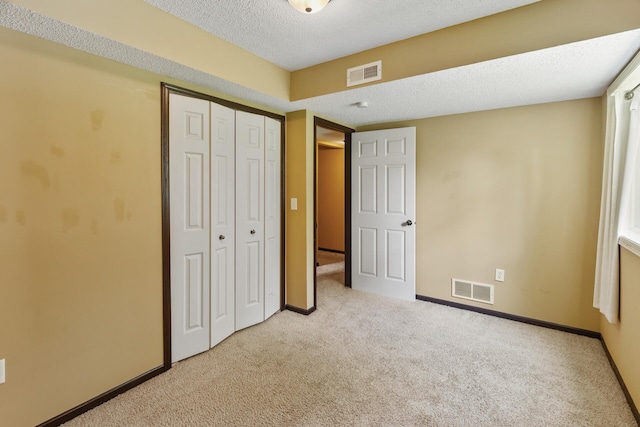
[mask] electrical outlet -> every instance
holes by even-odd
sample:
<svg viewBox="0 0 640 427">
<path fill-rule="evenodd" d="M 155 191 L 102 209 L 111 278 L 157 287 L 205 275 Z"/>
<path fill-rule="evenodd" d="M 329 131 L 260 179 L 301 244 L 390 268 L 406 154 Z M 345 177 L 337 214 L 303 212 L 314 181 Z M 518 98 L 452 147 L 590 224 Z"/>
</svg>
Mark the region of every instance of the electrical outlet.
<svg viewBox="0 0 640 427">
<path fill-rule="evenodd" d="M 502 269 L 496 269 L 495 276 L 495 281 L 502 282 L 504 282 L 505 276 L 505 271 Z"/>
<path fill-rule="evenodd" d="M 291 210 L 294 211 L 298 209 L 297 200 L 297 198 L 291 198 Z"/>
<path fill-rule="evenodd" d="M 0 362 L 0 384 L 3 384 L 5 381 L 5 359 L 1 359 Z"/>
</svg>

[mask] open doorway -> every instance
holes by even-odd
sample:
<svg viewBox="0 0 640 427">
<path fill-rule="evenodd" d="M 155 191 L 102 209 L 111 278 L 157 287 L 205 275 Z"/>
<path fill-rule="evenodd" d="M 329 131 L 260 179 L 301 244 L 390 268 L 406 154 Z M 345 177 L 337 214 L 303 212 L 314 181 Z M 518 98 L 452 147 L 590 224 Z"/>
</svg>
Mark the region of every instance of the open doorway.
<svg viewBox="0 0 640 427">
<path fill-rule="evenodd" d="M 315 226 L 314 238 L 315 250 L 315 269 L 314 298 L 317 307 L 317 294 L 318 278 L 330 274 L 334 276 L 340 275 L 339 281 L 350 287 L 351 265 L 350 248 L 351 184 L 350 153 L 351 135 L 355 130 L 316 117 L 315 122 Z"/>
<path fill-rule="evenodd" d="M 317 126 L 316 131 L 317 153 L 317 266 L 322 267 L 326 265 L 344 262 L 345 244 L 345 231 L 344 160 L 344 133 Z"/>
</svg>

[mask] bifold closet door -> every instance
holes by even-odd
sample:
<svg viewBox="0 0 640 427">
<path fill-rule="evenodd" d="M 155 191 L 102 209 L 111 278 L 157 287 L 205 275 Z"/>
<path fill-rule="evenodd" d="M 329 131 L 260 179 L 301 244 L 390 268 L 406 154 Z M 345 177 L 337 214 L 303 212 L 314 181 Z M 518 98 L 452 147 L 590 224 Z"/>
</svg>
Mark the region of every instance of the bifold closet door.
<svg viewBox="0 0 640 427">
<path fill-rule="evenodd" d="M 211 340 L 210 347 L 215 346 L 235 331 L 235 111 L 211 102 Z"/>
<path fill-rule="evenodd" d="M 265 311 L 264 316 L 265 320 L 279 310 L 281 306 L 281 283 L 280 279 L 281 273 L 281 123 L 265 116 L 265 264 Z"/>
<path fill-rule="evenodd" d="M 170 94 L 169 148 L 170 180 L 171 289 L 172 363 L 209 349 L 210 331 L 209 293 L 210 289 L 210 244 L 209 203 L 210 199 L 209 176 L 210 139 L 209 134 L 209 102 L 193 98 Z"/>
<path fill-rule="evenodd" d="M 200 99 L 171 94 L 169 102 L 169 175 L 171 258 L 171 305 L 172 363 L 192 356 L 218 344 L 235 331 L 260 323 L 280 309 L 281 293 L 281 123 L 263 116 L 234 110 Z"/>
<path fill-rule="evenodd" d="M 264 161 L 265 157 L 264 140 L 265 117 L 259 115 L 237 111 L 236 116 L 236 331 L 264 321 L 264 249 L 265 232 L 264 209 Z"/>
</svg>

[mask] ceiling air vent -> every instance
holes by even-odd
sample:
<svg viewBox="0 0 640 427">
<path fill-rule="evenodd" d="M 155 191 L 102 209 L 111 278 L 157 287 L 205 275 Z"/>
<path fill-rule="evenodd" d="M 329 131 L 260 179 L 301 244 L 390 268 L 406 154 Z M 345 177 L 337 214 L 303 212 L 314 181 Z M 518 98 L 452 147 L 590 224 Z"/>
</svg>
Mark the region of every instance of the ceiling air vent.
<svg viewBox="0 0 640 427">
<path fill-rule="evenodd" d="M 456 279 L 452 279 L 452 296 L 484 303 L 493 304 L 494 302 L 494 286 L 492 285 L 478 283 Z"/>
<path fill-rule="evenodd" d="M 351 68 L 347 70 L 347 87 L 361 84 L 378 80 L 382 79 L 381 61 L 375 62 L 360 66 Z"/>
</svg>

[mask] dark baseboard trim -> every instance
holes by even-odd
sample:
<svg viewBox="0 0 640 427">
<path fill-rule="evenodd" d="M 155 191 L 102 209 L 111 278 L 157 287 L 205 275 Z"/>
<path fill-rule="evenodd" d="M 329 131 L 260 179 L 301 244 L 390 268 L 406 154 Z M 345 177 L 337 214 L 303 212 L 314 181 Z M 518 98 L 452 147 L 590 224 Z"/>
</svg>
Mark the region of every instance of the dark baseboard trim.
<svg viewBox="0 0 640 427">
<path fill-rule="evenodd" d="M 341 254 L 345 254 L 345 251 L 335 250 L 334 249 L 320 248 L 320 247 L 317 249 L 322 251 L 329 252 Z"/>
<path fill-rule="evenodd" d="M 293 306 L 287 304 L 285 307 L 286 310 L 292 311 L 296 313 L 305 315 L 309 315 L 315 311 L 316 307 L 314 306 L 308 309 L 303 309 Z"/>
<path fill-rule="evenodd" d="M 637 423 L 640 427 L 640 414 L 634 402 L 632 397 L 629 392 L 619 371 L 609 351 L 603 338 L 601 336 L 601 342 L 606 355 L 611 366 L 624 394 L 634 416 Z"/>
<path fill-rule="evenodd" d="M 598 332 L 577 328 L 539 320 L 481 308 L 444 300 L 418 295 L 416 295 L 416 299 L 456 308 L 475 312 L 524 323 L 570 333 L 597 339 L 601 339 L 601 334 Z"/>
<path fill-rule="evenodd" d="M 160 366 L 147 372 L 88 401 L 62 414 L 40 424 L 36 427 L 56 427 L 71 420 L 76 417 L 127 391 L 152 378 L 166 371 L 165 366 Z"/>
</svg>

